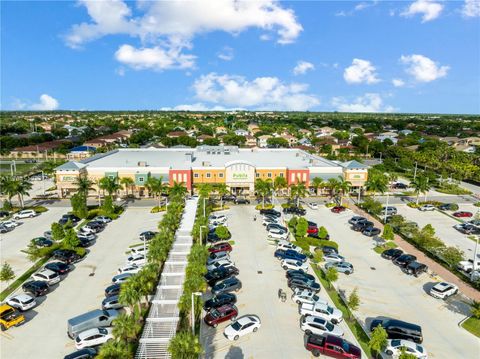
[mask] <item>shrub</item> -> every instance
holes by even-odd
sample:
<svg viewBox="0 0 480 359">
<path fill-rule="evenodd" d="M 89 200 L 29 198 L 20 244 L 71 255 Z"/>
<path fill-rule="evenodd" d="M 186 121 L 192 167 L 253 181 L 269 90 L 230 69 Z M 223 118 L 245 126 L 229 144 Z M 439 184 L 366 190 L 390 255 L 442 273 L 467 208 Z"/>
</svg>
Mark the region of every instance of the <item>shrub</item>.
<svg viewBox="0 0 480 359">
<path fill-rule="evenodd" d="M 304 251 L 308 251 L 310 246 L 308 242 L 307 242 L 305 238 L 300 238 L 295 241 L 292 243 L 299 247 L 303 249 Z"/>
<path fill-rule="evenodd" d="M 263 209 L 261 208 L 266 209 L 273 209 L 274 207 L 274 205 L 272 204 L 265 204 L 265 205 L 263 208 L 261 204 L 259 204 L 255 206 L 255 209 L 258 210 Z"/>
<path fill-rule="evenodd" d="M 7 201 L 9 200 L 4 200 L 3 203 L 2 209 L 5 211 L 12 211 L 13 208 L 11 202 Z"/>
<path fill-rule="evenodd" d="M 451 266 L 456 267 L 459 262 L 463 260 L 464 260 L 464 252 L 455 247 L 445 247 L 447 248 L 443 248 L 440 252 L 440 256 Z"/>
<path fill-rule="evenodd" d="M 326 203 L 325 206 L 327 208 L 331 208 L 335 206 L 337 204 L 330 202 L 328 203 Z"/>
<path fill-rule="evenodd" d="M 295 216 L 291 218 L 288 223 L 288 226 L 292 228 L 295 228 L 297 224 L 297 216 L 296 218 Z"/>
<path fill-rule="evenodd" d="M 325 227 L 321 226 L 318 231 L 318 237 L 323 239 L 327 237 L 328 236 L 328 232 Z"/>
<path fill-rule="evenodd" d="M 35 212 L 39 213 L 43 213 L 48 211 L 48 208 L 47 208 L 43 206 L 34 206 L 30 208 L 36 211 Z"/>
<path fill-rule="evenodd" d="M 480 207 L 480 202 L 477 202 L 473 204 L 475 205 L 473 206 Z"/>
<path fill-rule="evenodd" d="M 318 242 L 320 247 L 327 246 L 333 247 L 337 249 L 337 251 L 339 246 L 337 242 L 326 240 L 321 240 Z"/>
<path fill-rule="evenodd" d="M 164 206 L 158 207 L 160 206 L 156 206 L 151 209 L 150 213 L 157 213 L 166 211 L 166 207 Z"/>
<path fill-rule="evenodd" d="M 225 226 L 218 226 L 215 230 L 216 235 L 221 239 L 224 240 L 228 239 L 230 237 L 230 233 L 227 227 Z"/>
<path fill-rule="evenodd" d="M 300 217 L 297 221 L 297 223 L 295 227 L 295 235 L 300 237 L 304 237 L 307 233 L 308 227 L 308 223 L 306 219 L 302 217 Z"/>
<path fill-rule="evenodd" d="M 382 235 L 382 238 L 386 240 L 393 240 L 394 238 L 394 233 L 392 228 L 391 225 L 387 224 L 385 224 Z"/>
<path fill-rule="evenodd" d="M 378 201 L 377 201 L 370 197 L 368 197 L 364 199 L 365 200 L 361 203 L 360 207 L 364 209 L 369 213 L 376 215 L 379 215 L 382 211 L 383 205 Z"/>
<path fill-rule="evenodd" d="M 53 222 L 51 226 L 52 238 L 55 241 L 61 241 L 65 236 L 65 232 L 63 226 L 57 222 Z"/>
<path fill-rule="evenodd" d="M 315 263 L 319 263 L 319 262 L 323 261 L 323 252 L 320 250 L 315 250 L 315 252 L 313 256 L 313 260 Z"/>
</svg>

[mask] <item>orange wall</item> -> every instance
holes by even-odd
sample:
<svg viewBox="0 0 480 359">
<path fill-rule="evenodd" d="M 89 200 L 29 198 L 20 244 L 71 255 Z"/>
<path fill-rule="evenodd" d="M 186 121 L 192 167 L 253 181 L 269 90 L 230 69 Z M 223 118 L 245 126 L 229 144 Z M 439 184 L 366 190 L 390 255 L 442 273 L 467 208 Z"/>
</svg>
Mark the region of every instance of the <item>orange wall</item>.
<svg viewBox="0 0 480 359">
<path fill-rule="evenodd" d="M 194 185 L 195 184 L 202 183 L 225 183 L 225 170 L 223 169 L 196 169 L 191 172 L 193 172 L 192 176 Z M 207 173 L 210 173 L 210 177 L 208 179 L 207 177 Z M 220 177 L 220 174 L 224 175 L 222 176 L 224 177 Z M 198 175 L 198 177 L 195 176 Z"/>
<path fill-rule="evenodd" d="M 286 170 L 284 169 L 259 169 L 257 168 L 255 173 L 259 175 L 255 177 L 265 180 L 270 179 L 274 180 L 275 177 L 279 177 L 281 173 L 282 175 L 283 173 L 283 177 L 286 178 Z M 268 173 L 271 173 L 271 177 L 268 177 Z"/>
</svg>

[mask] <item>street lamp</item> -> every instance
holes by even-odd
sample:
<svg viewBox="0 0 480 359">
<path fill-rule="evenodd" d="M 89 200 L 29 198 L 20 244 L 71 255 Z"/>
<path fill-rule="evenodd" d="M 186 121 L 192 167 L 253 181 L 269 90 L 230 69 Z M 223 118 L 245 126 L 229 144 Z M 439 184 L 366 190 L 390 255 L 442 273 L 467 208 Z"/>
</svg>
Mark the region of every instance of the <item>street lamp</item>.
<svg viewBox="0 0 480 359">
<path fill-rule="evenodd" d="M 207 228 L 207 226 L 203 225 L 201 225 L 200 228 L 200 239 L 202 246 L 203 244 L 203 239 L 202 232 L 202 228 Z"/>
<path fill-rule="evenodd" d="M 205 219 L 206 215 L 206 197 L 203 197 L 203 216 Z"/>
<path fill-rule="evenodd" d="M 191 297 L 191 312 L 192 328 L 192 332 L 195 336 L 195 321 L 194 304 L 194 296 L 202 296 L 202 293 L 200 292 L 192 292 Z"/>
<path fill-rule="evenodd" d="M 383 222 L 386 223 L 387 221 L 388 208 L 389 202 L 389 192 L 387 192 L 385 211 L 384 218 Z"/>
</svg>

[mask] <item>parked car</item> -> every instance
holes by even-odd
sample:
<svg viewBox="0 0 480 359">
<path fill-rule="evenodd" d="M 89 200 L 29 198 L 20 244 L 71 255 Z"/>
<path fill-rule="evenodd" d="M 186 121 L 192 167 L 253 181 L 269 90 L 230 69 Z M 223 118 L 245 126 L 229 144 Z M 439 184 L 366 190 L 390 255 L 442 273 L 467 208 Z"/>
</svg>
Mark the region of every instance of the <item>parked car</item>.
<svg viewBox="0 0 480 359">
<path fill-rule="evenodd" d="M 138 266 L 143 265 L 146 263 L 146 257 L 142 254 L 133 254 L 129 256 L 128 255 L 126 262 L 127 265 L 133 265 L 133 264 Z"/>
<path fill-rule="evenodd" d="M 301 324 L 301 330 L 305 332 L 308 335 L 312 334 L 321 335 L 333 335 L 339 337 L 343 337 L 344 333 L 342 329 L 339 326 L 335 325 L 324 318 L 316 317 L 312 316 L 302 317 Z"/>
<path fill-rule="evenodd" d="M 213 287 L 212 288 L 212 294 L 216 295 L 220 293 L 236 291 L 237 292 L 242 288 L 242 284 L 240 280 L 239 280 L 235 277 L 230 277 L 218 283 Z"/>
<path fill-rule="evenodd" d="M 222 201 L 230 201 L 234 202 L 236 198 L 236 196 L 232 194 L 227 194 L 222 196 Z"/>
<path fill-rule="evenodd" d="M 64 359 L 92 359 L 96 357 L 97 355 L 97 349 L 95 348 L 83 348 L 65 356 Z"/>
<path fill-rule="evenodd" d="M 113 295 L 115 296 L 110 296 L 103 299 L 102 304 L 102 310 L 116 309 L 120 309 L 124 307 L 124 305 L 120 303 L 119 299 L 119 295 Z"/>
<path fill-rule="evenodd" d="M 260 209 L 260 211 L 259 211 L 261 215 L 269 215 L 277 217 L 281 217 L 281 213 L 280 212 L 275 210 L 276 209 Z"/>
<path fill-rule="evenodd" d="M 236 204 L 250 204 L 250 200 L 244 197 L 236 197 L 233 202 Z"/>
<path fill-rule="evenodd" d="M 366 236 L 371 237 L 375 236 L 381 233 L 381 230 L 379 228 L 373 227 L 368 227 L 363 229 L 362 234 Z"/>
<path fill-rule="evenodd" d="M 289 207 L 283 208 L 283 213 L 286 214 L 291 214 L 303 216 L 306 214 L 306 210 L 302 208 L 293 206 Z"/>
<path fill-rule="evenodd" d="M 402 267 L 402 271 L 406 273 L 406 274 L 413 275 L 416 277 L 420 276 L 422 273 L 426 273 L 428 269 L 427 265 L 420 263 L 416 261 L 413 261 L 406 265 L 407 266 Z"/>
<path fill-rule="evenodd" d="M 36 211 L 30 209 L 28 210 L 23 210 L 18 212 L 13 215 L 13 218 L 16 220 L 26 218 L 32 218 L 38 215 Z"/>
<path fill-rule="evenodd" d="M 223 242 L 225 243 L 219 243 L 209 247 L 208 250 L 210 253 L 225 252 L 231 252 L 233 249 L 231 245 L 227 242 Z"/>
<path fill-rule="evenodd" d="M 209 221 L 211 222 L 215 222 L 224 223 L 227 221 L 227 217 L 225 215 L 221 214 L 211 214 L 209 217 Z"/>
<path fill-rule="evenodd" d="M 392 206 L 383 206 L 381 214 L 384 215 L 396 215 L 397 213 L 398 212 L 396 207 Z"/>
<path fill-rule="evenodd" d="M 97 309 L 90 311 L 69 319 L 67 321 L 67 335 L 72 339 L 73 339 L 83 332 L 90 329 L 104 327 L 110 327 L 115 319 L 118 317 L 119 313 L 117 310 L 104 310 Z"/>
<path fill-rule="evenodd" d="M 11 231 L 15 228 L 13 227 L 9 227 L 5 226 L 2 222 L 0 225 L 0 233 L 6 233 Z"/>
<path fill-rule="evenodd" d="M 43 296 L 49 292 L 49 286 L 47 282 L 45 281 L 36 280 L 32 280 L 27 282 L 22 285 L 22 290 L 26 293 L 28 293 L 35 297 Z"/>
<path fill-rule="evenodd" d="M 422 330 L 420 326 L 410 323 L 399 320 L 386 318 L 388 319 L 381 319 L 373 320 L 370 326 L 370 331 L 373 331 L 379 324 L 386 330 L 389 339 L 400 339 L 411 340 L 417 343 L 421 344 L 423 340 Z"/>
<path fill-rule="evenodd" d="M 465 261 L 460 261 L 457 265 L 457 269 L 458 269 L 467 273 L 471 273 L 473 271 L 474 267 L 474 261 L 471 259 L 469 259 Z M 475 267 L 476 269 L 480 268 L 480 258 L 477 257 L 476 261 L 475 262 Z"/>
<path fill-rule="evenodd" d="M 344 273 L 348 275 L 353 273 L 354 272 L 354 268 L 352 264 L 344 261 L 345 262 L 327 262 L 325 265 L 325 269 L 334 268 L 338 271 L 336 272 Z"/>
<path fill-rule="evenodd" d="M 79 240 L 90 241 L 88 242 L 93 242 L 95 241 L 97 237 L 96 234 L 92 233 L 79 232 L 78 234 L 77 232 L 77 237 Z"/>
<path fill-rule="evenodd" d="M 235 304 L 237 300 L 236 295 L 231 293 L 219 293 L 219 294 L 204 302 L 203 309 L 207 311 L 211 310 L 211 309 L 220 307 L 227 304 Z"/>
<path fill-rule="evenodd" d="M 408 185 L 400 182 L 397 182 L 392 185 L 393 190 L 394 189 L 407 189 L 408 187 Z"/>
<path fill-rule="evenodd" d="M 341 311 L 333 307 L 326 303 L 316 302 L 318 303 L 304 303 L 300 306 L 299 310 L 299 314 L 306 316 L 311 316 L 323 318 L 329 321 L 333 324 L 339 324 L 343 319 L 343 315 Z"/>
<path fill-rule="evenodd" d="M 43 237 L 44 237 L 50 240 L 53 240 L 52 232 L 50 231 L 46 231 L 43 233 Z"/>
<path fill-rule="evenodd" d="M 321 250 L 324 255 L 333 254 L 338 254 L 338 249 L 332 246 L 319 246 L 321 247 L 316 247 L 315 250 Z"/>
<path fill-rule="evenodd" d="M 286 241 L 279 241 L 277 245 L 276 249 L 287 250 L 293 250 L 299 252 L 303 251 L 302 250 L 302 248 L 297 246 L 290 242 Z"/>
<path fill-rule="evenodd" d="M 309 202 L 308 204 L 307 202 L 307 206 L 311 209 L 314 210 L 318 210 L 319 208 L 318 204 L 313 202 Z"/>
<path fill-rule="evenodd" d="M 75 251 L 71 250 L 63 249 L 58 249 L 60 250 L 55 250 L 52 255 L 54 259 L 61 261 L 68 264 L 76 263 L 80 261 L 83 257 L 77 254 Z"/>
<path fill-rule="evenodd" d="M 285 270 L 291 269 L 296 270 L 301 270 L 305 272 L 309 271 L 308 270 L 308 265 L 305 263 L 304 262 L 292 259 L 283 259 L 281 263 L 281 267 Z"/>
<path fill-rule="evenodd" d="M 106 226 L 107 225 L 103 222 L 97 221 L 90 221 L 83 227 L 81 228 L 85 229 L 89 229 L 96 233 L 98 233 L 104 230 Z"/>
<path fill-rule="evenodd" d="M 97 217 L 93 218 L 93 221 L 98 222 L 102 222 L 106 224 L 111 222 L 112 220 L 113 219 L 107 216 L 95 216 Z"/>
<path fill-rule="evenodd" d="M 250 333 L 255 332 L 260 328 L 261 324 L 260 320 L 257 316 L 253 315 L 248 315 L 240 318 L 236 321 L 228 326 L 224 330 L 224 336 L 229 340 L 237 340 L 241 337 Z"/>
<path fill-rule="evenodd" d="M 421 206 L 418 209 L 421 211 L 433 211 L 437 208 L 434 205 L 430 204 L 425 204 Z"/>
<path fill-rule="evenodd" d="M 32 296 L 25 294 L 18 294 L 11 297 L 6 300 L 6 304 L 10 305 L 10 306 L 23 312 L 24 311 L 31 309 L 37 305 L 37 304 L 35 300 Z"/>
<path fill-rule="evenodd" d="M 2 221 L 0 224 L 2 226 L 10 229 L 14 229 L 20 225 L 21 224 L 23 223 L 19 222 L 14 221 L 16 220 L 11 219 L 10 220 Z"/>
<path fill-rule="evenodd" d="M 305 348 L 312 353 L 313 357 L 319 357 L 321 354 L 325 356 L 334 358 L 357 359 L 361 359 L 361 351 L 358 347 L 342 338 L 332 335 L 325 335 L 325 336 L 313 334 L 308 334 L 305 343 Z"/>
<path fill-rule="evenodd" d="M 16 309 L 7 304 L 0 304 L 0 328 L 2 332 L 14 326 L 18 326 L 24 323 L 25 319 L 24 315 L 20 314 Z"/>
<path fill-rule="evenodd" d="M 443 211 L 450 210 L 458 210 L 458 205 L 454 203 L 444 203 L 440 205 L 439 204 L 438 208 Z"/>
<path fill-rule="evenodd" d="M 440 282 L 436 284 L 430 289 L 429 294 L 435 298 L 441 299 L 445 299 L 458 293 L 458 287 L 454 284 L 446 282 Z"/>
<path fill-rule="evenodd" d="M 158 232 L 150 231 L 145 231 L 141 233 L 140 232 L 139 239 L 143 241 L 148 241 L 154 238 Z"/>
<path fill-rule="evenodd" d="M 224 251 L 222 252 L 210 253 L 207 259 L 207 260 L 206 264 L 209 265 L 215 262 L 226 259 L 228 260 L 230 259 L 229 252 Z"/>
<path fill-rule="evenodd" d="M 346 211 L 347 208 L 343 206 L 333 206 L 335 207 L 331 208 L 331 212 L 334 213 L 340 213 Z"/>
<path fill-rule="evenodd" d="M 281 230 L 273 230 L 272 228 L 272 230 L 268 232 L 267 237 L 271 239 L 280 240 L 286 240 L 289 236 L 289 234 L 288 233 Z"/>
<path fill-rule="evenodd" d="M 360 216 L 353 216 L 353 217 L 349 219 L 348 223 L 352 225 L 354 225 L 358 223 L 359 222 L 365 221 L 368 220 L 364 217 Z"/>
<path fill-rule="evenodd" d="M 323 303 L 327 304 L 326 300 L 322 299 L 313 291 L 302 289 L 296 289 L 292 295 L 291 300 L 300 305 L 301 304 L 306 303 L 310 304 L 319 303 Z"/>
<path fill-rule="evenodd" d="M 269 231 L 273 229 L 277 229 L 282 231 L 286 233 L 287 231 L 288 233 L 288 228 L 278 223 L 271 223 L 266 226 L 266 230 Z"/>
<path fill-rule="evenodd" d="M 95 239 L 91 239 L 91 237 L 82 236 L 78 236 L 79 242 L 79 246 L 83 248 L 86 248 L 91 246 L 95 243 Z"/>
<path fill-rule="evenodd" d="M 207 271 L 211 271 L 218 268 L 225 267 L 234 267 L 235 265 L 235 263 L 229 260 L 225 259 L 218 261 L 211 264 L 207 266 Z"/>
<path fill-rule="evenodd" d="M 44 269 L 32 275 L 32 279 L 36 281 L 44 281 L 50 286 L 60 282 L 60 278 L 59 274 L 55 272 L 48 269 Z"/>
<path fill-rule="evenodd" d="M 58 223 L 62 225 L 64 225 L 68 223 L 69 221 L 74 225 L 75 225 L 82 220 L 78 217 L 72 214 L 66 214 L 62 216 Z"/>
<path fill-rule="evenodd" d="M 93 347 L 98 346 L 107 342 L 114 339 L 113 332 L 113 327 L 101 327 L 99 328 L 89 329 L 78 334 L 78 335 L 75 339 L 75 345 L 77 349 L 80 349 L 88 347 Z"/>
<path fill-rule="evenodd" d="M 467 217 L 468 218 L 473 216 L 474 215 L 470 212 L 466 211 L 458 211 L 453 213 L 453 216 L 459 218 L 463 218 Z"/>
<path fill-rule="evenodd" d="M 283 250 L 279 249 L 274 252 L 274 257 L 280 260 L 287 259 L 298 260 L 296 261 L 306 262 L 307 259 L 306 255 L 296 252 L 298 251 L 292 250 Z"/>
<path fill-rule="evenodd" d="M 105 297 L 107 297 L 117 295 L 120 293 L 121 285 L 121 283 L 117 283 L 109 286 L 105 289 Z"/>
<path fill-rule="evenodd" d="M 393 261 L 394 264 L 401 267 L 407 266 L 409 263 L 413 262 L 417 259 L 416 256 L 407 254 L 403 254 L 395 259 Z"/>
<path fill-rule="evenodd" d="M 217 327 L 219 323 L 221 323 L 230 320 L 235 321 L 238 314 L 238 310 L 236 306 L 232 304 L 226 304 L 217 308 L 214 308 L 209 311 L 204 318 L 204 321 L 208 326 Z"/>
<path fill-rule="evenodd" d="M 385 349 L 385 354 L 395 358 L 400 356 L 401 353 L 404 352 L 407 354 L 419 359 L 427 359 L 428 355 L 424 347 L 421 345 L 408 340 L 396 339 L 390 339 L 387 341 L 387 345 Z"/>
<path fill-rule="evenodd" d="M 126 281 L 135 274 L 132 273 L 120 273 L 122 274 L 118 274 L 113 277 L 112 278 L 112 283 L 114 284 L 126 282 Z"/>
<path fill-rule="evenodd" d="M 325 253 L 323 257 L 326 262 L 344 262 L 345 260 L 346 259 L 342 256 L 336 253 L 327 253 L 326 255 Z"/>
<path fill-rule="evenodd" d="M 362 232 L 364 229 L 375 226 L 374 225 L 374 223 L 370 221 L 367 220 L 363 221 L 359 221 L 353 225 L 352 225 L 351 229 L 358 232 Z"/>
<path fill-rule="evenodd" d="M 0 218 L 5 218 L 9 216 L 10 214 L 8 211 L 0 210 Z"/>
<path fill-rule="evenodd" d="M 231 266 L 227 267 L 221 267 L 205 274 L 204 278 L 207 282 L 210 287 L 212 287 L 217 283 L 222 280 L 226 279 L 239 274 L 239 270 L 235 267 Z"/>
<path fill-rule="evenodd" d="M 471 235 L 473 235 L 480 234 L 480 229 L 479 227 L 469 223 L 460 223 L 462 224 L 457 224 L 453 226 L 455 229 L 464 234 Z"/>
<path fill-rule="evenodd" d="M 31 240 L 31 241 L 35 246 L 40 247 L 51 247 L 54 243 L 53 241 L 48 239 L 44 237 L 37 237 Z"/>
<path fill-rule="evenodd" d="M 311 280 L 299 277 L 294 277 L 289 280 L 287 284 L 292 290 L 301 289 L 312 291 L 316 293 L 320 292 L 320 286 L 315 280 Z"/>
<path fill-rule="evenodd" d="M 262 224 L 264 226 L 266 226 L 270 224 L 279 224 L 281 220 L 275 217 L 263 217 Z"/>
<path fill-rule="evenodd" d="M 71 271 L 71 266 L 63 262 L 50 262 L 45 265 L 44 268 L 54 272 L 60 275 L 64 275 Z"/>
<path fill-rule="evenodd" d="M 402 250 L 397 248 L 389 248 L 391 249 L 387 249 L 382 252 L 381 256 L 386 259 L 393 260 L 399 257 L 404 254 Z"/>
</svg>

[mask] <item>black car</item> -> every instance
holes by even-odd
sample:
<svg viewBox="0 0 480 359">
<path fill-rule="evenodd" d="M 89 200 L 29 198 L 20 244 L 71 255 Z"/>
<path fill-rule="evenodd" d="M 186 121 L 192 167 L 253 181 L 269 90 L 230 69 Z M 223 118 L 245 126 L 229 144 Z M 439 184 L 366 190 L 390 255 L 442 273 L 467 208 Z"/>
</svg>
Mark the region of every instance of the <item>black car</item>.
<svg viewBox="0 0 480 359">
<path fill-rule="evenodd" d="M 406 184 L 398 182 L 399 183 L 394 183 L 392 186 L 393 189 L 406 189 L 409 187 Z"/>
<path fill-rule="evenodd" d="M 304 272 L 300 270 L 287 270 L 286 275 L 287 279 L 299 278 L 303 278 L 306 280 L 315 280 L 315 277 L 312 275 Z"/>
<path fill-rule="evenodd" d="M 293 206 L 291 207 L 289 207 L 283 208 L 283 213 L 288 214 L 294 214 L 302 216 L 306 214 L 306 210 L 302 208 Z"/>
<path fill-rule="evenodd" d="M 313 291 L 317 293 L 320 291 L 320 285 L 316 282 L 312 280 L 303 280 L 300 278 L 293 278 L 288 281 L 288 286 L 293 290 L 298 289 L 296 288 L 303 289 Z"/>
<path fill-rule="evenodd" d="M 392 260 L 397 258 L 403 254 L 403 251 L 399 249 L 395 248 L 391 248 L 391 249 L 384 250 L 381 255 L 383 258 Z"/>
<path fill-rule="evenodd" d="M 400 266 L 400 267 L 404 267 L 406 266 L 417 259 L 416 256 L 411 255 L 407 254 L 403 254 L 395 259 L 393 261 L 394 264 Z"/>
<path fill-rule="evenodd" d="M 157 234 L 157 232 L 149 231 L 145 231 L 140 234 L 140 240 L 144 240 L 148 241 L 154 238 Z"/>
<path fill-rule="evenodd" d="M 97 353 L 97 349 L 95 348 L 84 348 L 82 349 L 72 353 L 65 356 L 64 359 L 91 359 L 96 357 Z"/>
<path fill-rule="evenodd" d="M 260 209 L 260 214 L 263 215 L 267 215 L 277 217 L 277 218 L 281 216 L 281 214 L 280 212 L 275 210 L 276 209 Z"/>
<path fill-rule="evenodd" d="M 109 297 L 112 296 L 117 295 L 120 293 L 121 283 L 117 283 L 109 286 L 105 289 L 105 297 Z"/>
<path fill-rule="evenodd" d="M 73 225 L 75 225 L 82 220 L 78 217 L 72 214 L 66 214 L 62 216 L 58 223 L 62 225 L 68 224 L 66 223 L 70 221 Z"/>
<path fill-rule="evenodd" d="M 423 273 L 427 272 L 428 268 L 427 265 L 420 263 L 416 261 L 414 261 L 409 263 L 409 264 L 402 268 L 402 271 L 406 273 L 406 274 L 413 275 L 417 277 Z"/>
<path fill-rule="evenodd" d="M 236 295 L 231 293 L 221 293 L 206 301 L 203 306 L 204 310 L 208 311 L 211 309 L 220 307 L 227 304 L 235 304 L 237 301 Z"/>
<path fill-rule="evenodd" d="M 371 237 L 375 236 L 381 233 L 381 230 L 379 228 L 373 227 L 366 227 L 362 232 L 362 234 L 366 236 Z"/>
<path fill-rule="evenodd" d="M 223 267 L 217 268 L 207 273 L 204 277 L 210 287 L 213 287 L 217 282 L 235 275 L 239 275 L 239 270 L 235 267 L 232 266 L 228 267 Z"/>
<path fill-rule="evenodd" d="M 207 237 L 207 242 L 212 243 L 220 242 L 223 241 L 231 239 L 231 234 L 229 231 L 228 237 L 224 239 L 221 238 L 216 234 L 215 229 L 212 229 L 208 232 Z"/>
<path fill-rule="evenodd" d="M 327 233 L 326 237 L 322 238 L 318 236 L 318 232 L 314 232 L 316 233 L 307 233 L 307 236 L 313 238 L 321 240 L 328 240 L 330 239 L 330 235 L 328 234 Z"/>
<path fill-rule="evenodd" d="M 9 212 L 7 211 L 0 211 L 0 218 L 4 218 L 9 216 Z"/>
<path fill-rule="evenodd" d="M 365 221 L 361 221 L 356 223 L 357 224 L 352 225 L 351 229 L 358 232 L 362 232 L 365 229 L 369 227 L 373 227 L 374 223 L 370 221 L 366 220 Z"/>
<path fill-rule="evenodd" d="M 34 280 L 25 283 L 22 285 L 22 289 L 25 293 L 29 293 L 35 297 L 42 296 L 48 293 L 49 289 L 49 285 L 44 281 Z"/>
<path fill-rule="evenodd" d="M 95 238 L 90 239 L 86 237 L 80 236 L 78 237 L 79 241 L 79 246 L 84 248 L 89 247 L 95 243 Z"/>
<path fill-rule="evenodd" d="M 53 258 L 68 264 L 76 263 L 82 259 L 82 257 L 72 250 L 62 249 L 58 249 L 60 250 L 55 250 L 53 253 Z"/>
<path fill-rule="evenodd" d="M 221 197 L 222 199 L 222 201 L 235 201 L 237 197 L 235 195 L 231 194 L 226 194 Z"/>
<path fill-rule="evenodd" d="M 219 282 L 214 286 L 212 287 L 211 292 L 216 295 L 220 293 L 236 291 L 238 292 L 242 287 L 242 283 L 241 282 L 238 278 L 234 277 L 231 277 Z"/>
<path fill-rule="evenodd" d="M 415 342 L 421 344 L 423 340 L 422 331 L 421 327 L 415 324 L 410 323 L 399 320 L 393 319 L 385 319 L 381 320 L 377 319 L 378 320 L 373 320 L 370 326 L 370 331 L 373 331 L 380 324 L 386 331 L 389 339 L 401 339 L 410 340 Z"/>
<path fill-rule="evenodd" d="M 54 243 L 53 241 L 44 237 L 39 237 L 32 239 L 32 243 L 38 247 L 51 247 Z"/>
<path fill-rule="evenodd" d="M 98 233 L 104 230 L 105 228 L 105 224 L 101 222 L 95 221 L 91 221 L 85 225 L 85 227 L 90 229 L 96 233 Z"/>
<path fill-rule="evenodd" d="M 250 204 L 250 200 L 244 197 L 237 197 L 236 199 L 235 197 L 234 203 L 237 204 Z"/>
<path fill-rule="evenodd" d="M 269 231 L 272 229 L 278 229 L 285 232 L 285 233 L 289 231 L 288 230 L 287 227 L 281 225 L 276 223 L 271 223 L 266 226 L 266 230 Z"/>
<path fill-rule="evenodd" d="M 327 254 L 331 254 L 333 253 L 338 254 L 338 252 L 337 248 L 330 246 L 323 246 L 321 247 L 316 247 L 315 250 L 321 250 L 325 256 Z"/>
<path fill-rule="evenodd" d="M 70 265 L 67 264 L 62 262 L 52 262 L 45 265 L 45 269 L 48 269 L 60 275 L 62 275 L 68 273 L 71 269 Z"/>
<path fill-rule="evenodd" d="M 457 204 L 449 203 L 446 203 L 442 204 L 438 207 L 439 209 L 444 211 L 447 210 L 458 210 L 458 206 Z"/>
</svg>

